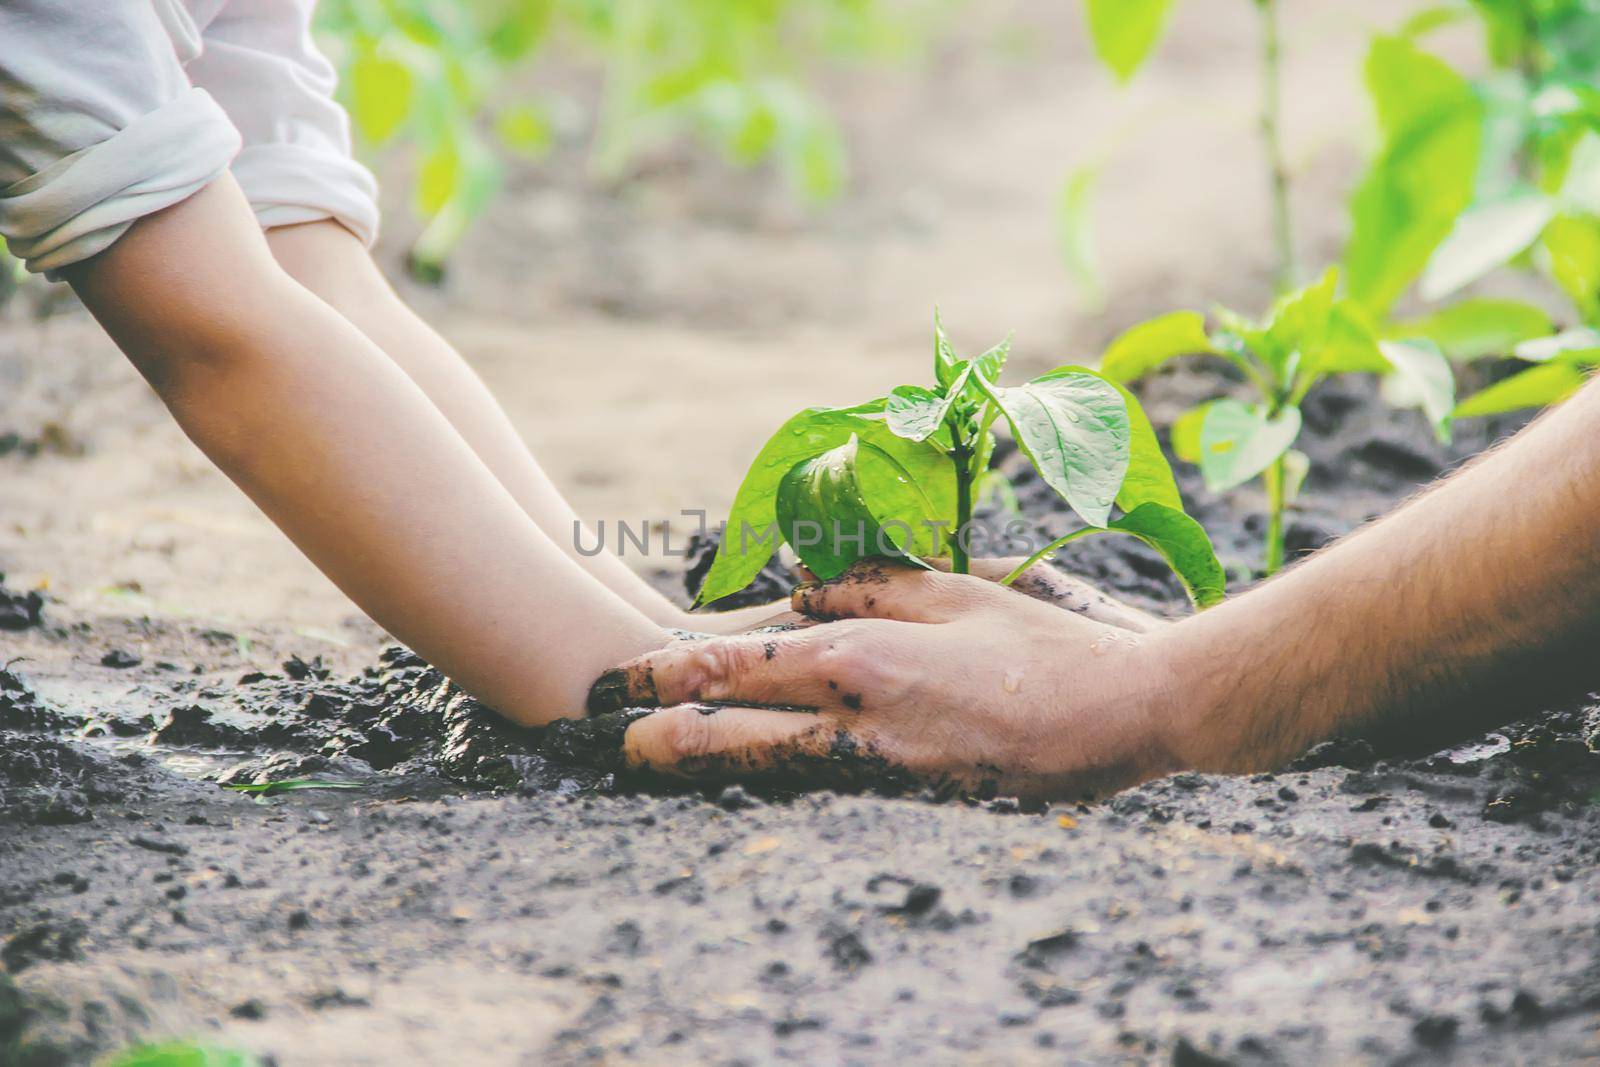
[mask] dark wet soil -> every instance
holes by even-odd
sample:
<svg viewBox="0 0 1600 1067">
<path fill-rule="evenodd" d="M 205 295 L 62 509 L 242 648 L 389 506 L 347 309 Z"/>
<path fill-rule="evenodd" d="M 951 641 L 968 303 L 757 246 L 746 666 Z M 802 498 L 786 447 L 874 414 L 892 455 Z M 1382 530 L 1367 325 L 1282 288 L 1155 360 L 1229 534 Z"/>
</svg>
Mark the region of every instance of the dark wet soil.
<svg viewBox="0 0 1600 1067">
<path fill-rule="evenodd" d="M 625 716 L 525 731 L 504 724 L 399 647 L 358 671 L 287 653 L 276 668 L 242 665 L 235 636 L 131 621 L 123 628 L 62 618 L 48 599 L 0 589 L 0 618 L 17 650 L 0 684 L 0 1064 L 78 1063 L 137 1039 L 186 1034 L 275 1055 L 280 1063 L 877 1062 L 1577 1062 L 1600 1054 L 1600 708 L 1556 709 L 1431 754 L 1383 752 L 1360 738 L 1325 743 L 1276 776 L 1175 775 L 1092 806 L 1025 809 L 1013 801 L 673 789 L 625 775 L 614 758 Z M 1386 411 L 1358 384 L 1330 386 L 1308 409 L 1312 501 L 1290 527 L 1296 549 L 1307 552 L 1382 510 L 1512 426 L 1465 426 L 1449 448 L 1430 440 L 1416 417 Z M 1178 589 L 1135 541 L 1088 540 L 1065 562 L 1130 600 L 1172 610 Z M 1198 508 L 1229 564 L 1244 570 L 1256 559 L 1259 525 L 1244 494 Z M 290 779 L 352 782 L 360 788 L 253 799 L 218 785 Z M 1029 515 L 1053 516 L 1055 504 L 1014 458 L 1007 462 Z M 1183 372 L 1152 384 L 1153 408 L 1191 400 L 1200 380 Z M 783 592 L 775 571 L 752 599 Z"/>
</svg>

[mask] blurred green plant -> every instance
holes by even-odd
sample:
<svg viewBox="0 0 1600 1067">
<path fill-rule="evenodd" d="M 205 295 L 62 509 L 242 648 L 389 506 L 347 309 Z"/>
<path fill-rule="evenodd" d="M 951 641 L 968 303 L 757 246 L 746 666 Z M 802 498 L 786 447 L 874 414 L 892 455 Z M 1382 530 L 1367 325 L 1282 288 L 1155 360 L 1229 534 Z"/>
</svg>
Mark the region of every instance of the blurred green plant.
<svg viewBox="0 0 1600 1067">
<path fill-rule="evenodd" d="M 1343 259 L 1344 294 L 1335 273 L 1286 296 L 1261 324 L 1218 308 L 1218 329 L 1208 334 L 1198 312 L 1176 312 L 1137 326 L 1113 342 L 1100 369 L 1114 380 L 1129 382 L 1177 355 L 1213 353 L 1233 361 L 1258 394 L 1254 405 L 1220 399 L 1185 414 L 1171 427 L 1174 451 L 1200 466 L 1210 490 L 1222 491 L 1261 475 L 1270 502 L 1265 569 L 1271 574 L 1283 561 L 1283 511 L 1293 500 L 1307 461 L 1291 447 L 1300 427 L 1299 403 L 1326 374 L 1364 370 L 1384 375 L 1384 395 L 1393 402 L 1422 407 L 1441 438 L 1447 438 L 1451 419 L 1546 405 L 1571 395 L 1600 361 L 1600 25 L 1600 0 L 1454 0 L 1417 11 L 1396 33 L 1375 35 L 1363 67 L 1380 134 L 1376 153 L 1351 198 L 1351 231 Z M 1289 216 L 1290 180 L 1281 149 L 1277 0 L 1254 0 L 1262 17 L 1262 131 L 1269 165 L 1277 282 L 1282 295 L 1295 277 L 1295 251 Z M 1130 79 L 1158 43 L 1174 0 L 1084 0 L 1096 51 L 1120 81 Z M 1576 321 L 1563 331 L 1543 308 L 1518 300 L 1478 296 L 1407 320 L 1393 318 L 1394 307 L 1413 286 L 1424 301 L 1442 301 L 1507 263 L 1539 270 L 1570 301 Z M 1474 81 L 1422 47 L 1420 40 L 1440 28 L 1470 18 L 1482 25 L 1491 71 Z M 1069 264 L 1081 276 L 1092 262 L 1086 170 L 1069 178 L 1061 208 Z M 1533 365 L 1457 403 L 1452 364 L 1508 354 Z"/>
<path fill-rule="evenodd" d="M 1518 300 L 1471 298 L 1392 328 L 1431 336 L 1458 363 L 1507 354 L 1534 365 L 1461 401 L 1456 416 L 1487 415 L 1557 402 L 1582 386 L 1600 344 L 1600 135 L 1600 0 L 1463 0 L 1422 10 L 1394 36 L 1376 40 L 1368 61 L 1368 82 L 1381 117 L 1398 112 L 1411 120 L 1412 134 L 1394 137 L 1393 122 L 1384 122 L 1390 146 L 1411 146 L 1408 172 L 1385 176 L 1382 156 L 1352 203 L 1355 232 L 1348 264 L 1368 278 L 1372 311 L 1380 313 L 1413 282 L 1423 301 L 1444 301 L 1505 265 L 1536 271 L 1570 304 L 1574 320 L 1562 333 L 1543 309 Z M 1417 40 L 1446 25 L 1475 17 L 1481 26 L 1490 72 L 1471 82 L 1417 46 Z M 1417 150 L 1419 139 L 1432 143 L 1431 151 Z"/>
<path fill-rule="evenodd" d="M 573 125 L 571 100 L 531 93 L 522 74 L 553 54 L 599 68 L 602 83 L 589 145 L 590 172 L 601 181 L 619 181 L 642 149 L 686 136 L 711 144 L 730 164 L 744 167 L 771 160 L 805 201 L 822 203 L 837 193 L 846 175 L 845 153 L 837 125 L 804 82 L 808 65 L 824 57 L 883 57 L 910 53 L 951 0 L 504 0 L 325 0 L 318 23 L 342 72 L 342 91 L 360 141 L 370 151 L 398 142 L 416 145 L 413 208 L 426 223 L 409 256 L 416 273 L 434 277 L 473 219 L 480 215 L 499 185 L 503 153 L 539 158 Z"/>
<path fill-rule="evenodd" d="M 1173 312 L 1132 327 L 1113 341 L 1102 357 L 1099 371 L 1112 381 L 1128 384 L 1177 357 L 1208 354 L 1228 360 L 1241 372 L 1256 396 L 1251 404 L 1232 398 L 1213 399 L 1177 417 L 1170 430 L 1171 445 L 1177 458 L 1198 465 L 1210 492 L 1222 493 L 1261 477 L 1269 501 L 1263 572 L 1273 574 L 1285 563 L 1285 510 L 1294 503 L 1309 469 L 1309 458 L 1293 448 L 1302 427 L 1301 405 L 1312 388 L 1332 374 L 1372 373 L 1384 376 L 1384 395 L 1396 405 L 1420 408 L 1442 439 L 1448 439 L 1455 387 L 1451 367 L 1433 340 L 1417 336 L 1380 340 L 1362 304 L 1351 295 L 1339 295 L 1339 269 L 1330 267 L 1318 281 L 1281 297 L 1264 320 L 1254 321 L 1221 306 L 1212 310 L 1213 329 L 1208 332 L 1205 316 L 1193 311 Z"/>
</svg>

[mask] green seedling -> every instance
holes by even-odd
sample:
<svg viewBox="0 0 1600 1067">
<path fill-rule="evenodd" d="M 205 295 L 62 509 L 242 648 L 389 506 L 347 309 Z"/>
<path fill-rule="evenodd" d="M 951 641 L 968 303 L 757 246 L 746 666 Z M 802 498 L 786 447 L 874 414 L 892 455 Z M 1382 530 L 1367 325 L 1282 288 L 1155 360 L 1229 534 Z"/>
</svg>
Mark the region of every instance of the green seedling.
<svg viewBox="0 0 1600 1067">
<path fill-rule="evenodd" d="M 186 1042 L 174 1042 L 158 1045 L 143 1045 L 117 1053 L 101 1063 L 103 1067 L 259 1067 L 261 1061 L 252 1053 Z"/>
<path fill-rule="evenodd" d="M 310 790 L 358 790 L 364 787 L 357 783 L 310 779 L 297 779 L 258 783 L 227 784 L 222 788 L 262 798 L 277 796 L 285 793 Z"/>
<path fill-rule="evenodd" d="M 1009 340 L 970 359 L 959 358 L 935 315 L 934 386 L 900 386 L 885 397 L 849 408 L 811 408 L 789 419 L 762 448 L 738 490 L 717 556 L 699 594 L 703 604 L 745 588 L 769 560 L 781 540 L 789 544 L 806 567 L 823 580 L 836 576 L 860 558 L 882 554 L 920 565 L 924 557 L 949 557 L 952 571 L 966 573 L 976 528 L 971 521 L 975 496 L 1001 477 L 991 467 L 997 423 L 1005 422 L 1023 455 L 1085 525 L 1031 554 L 1030 564 L 1069 541 L 1102 531 L 1129 534 L 1152 546 L 1172 567 L 1195 603 L 1203 608 L 1223 598 L 1225 577 L 1203 528 L 1185 512 L 1171 469 L 1137 400 L 1117 383 L 1087 367 L 1066 365 L 1018 386 L 998 384 L 1009 353 Z"/>
<path fill-rule="evenodd" d="M 1257 323 L 1221 306 L 1212 311 L 1214 326 L 1208 333 L 1205 315 L 1191 311 L 1172 312 L 1133 327 L 1111 343 L 1099 368 L 1112 382 L 1130 383 L 1177 357 L 1202 354 L 1225 358 L 1237 367 L 1255 394 L 1251 402 L 1222 397 L 1180 415 L 1170 430 L 1174 453 L 1181 459 L 1198 464 L 1210 491 L 1223 493 L 1260 477 L 1264 481 L 1268 513 L 1264 570 L 1271 575 L 1284 564 L 1284 515 L 1299 493 L 1310 463 L 1294 446 L 1302 427 L 1301 404 L 1315 384 L 1336 373 L 1363 372 L 1385 375 L 1384 393 L 1393 403 L 1421 408 L 1442 439 L 1448 439 L 1455 387 L 1449 363 L 1432 340 L 1417 336 L 1380 339 L 1359 303 L 1338 295 L 1339 271 L 1332 267 L 1316 282 L 1279 299 L 1266 319 Z"/>
</svg>

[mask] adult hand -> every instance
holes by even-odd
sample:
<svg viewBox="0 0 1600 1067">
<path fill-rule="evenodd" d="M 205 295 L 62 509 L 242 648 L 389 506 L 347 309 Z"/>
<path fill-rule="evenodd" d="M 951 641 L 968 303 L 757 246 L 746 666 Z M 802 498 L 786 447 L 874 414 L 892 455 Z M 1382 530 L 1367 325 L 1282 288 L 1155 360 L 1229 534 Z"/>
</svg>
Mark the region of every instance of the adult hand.
<svg viewBox="0 0 1600 1067">
<path fill-rule="evenodd" d="M 974 576 L 947 575 L 873 559 L 833 581 L 799 587 L 792 598 L 795 611 L 811 619 L 840 621 L 785 633 L 753 634 L 669 647 L 634 660 L 611 677 L 610 692 L 619 703 L 663 706 L 627 728 L 625 757 L 631 766 L 694 778 L 781 777 L 814 785 L 855 786 L 923 783 L 965 791 L 1042 797 L 1105 792 L 1176 768 L 1163 734 L 1175 696 L 1163 652 L 1164 626 L 1142 632 L 1046 605 Z"/>
<path fill-rule="evenodd" d="M 1044 603 L 1079 614 L 1094 621 L 1142 633 L 1170 624 L 1167 620 L 1121 602 L 1093 585 L 1046 562 L 1039 562 L 1028 568 L 1010 585 L 1010 589 Z M 970 575 L 998 584 L 1024 561 L 1022 557 L 980 558 L 970 560 Z M 929 565 L 948 574 L 951 564 L 949 558 L 939 557 L 926 560 Z"/>
</svg>

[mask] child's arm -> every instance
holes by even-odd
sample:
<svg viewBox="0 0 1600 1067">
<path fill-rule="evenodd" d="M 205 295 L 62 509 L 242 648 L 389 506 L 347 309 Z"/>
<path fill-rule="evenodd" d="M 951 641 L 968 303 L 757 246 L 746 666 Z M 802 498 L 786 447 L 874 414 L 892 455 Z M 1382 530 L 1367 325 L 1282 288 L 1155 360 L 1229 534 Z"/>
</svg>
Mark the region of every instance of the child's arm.
<svg viewBox="0 0 1600 1067">
<path fill-rule="evenodd" d="M 523 443 L 501 407 L 462 357 L 394 293 L 359 239 L 334 220 L 325 220 L 268 230 L 267 243 L 282 268 L 355 325 L 412 378 L 525 511 L 567 555 L 630 604 L 661 626 L 719 633 L 737 633 L 788 609 L 787 603 L 721 613 L 689 614 L 670 602 L 609 551 L 587 556 L 577 552 L 573 526 L 580 520 Z M 592 532 L 585 532 L 584 543 L 593 544 Z"/>
<path fill-rule="evenodd" d="M 107 250 L 64 271 L 81 298 L 168 405 L 185 432 L 291 537 L 301 550 L 372 617 L 470 691 L 516 721 L 531 724 L 581 712 L 589 683 L 608 665 L 662 645 L 666 637 L 659 626 L 584 572 L 529 517 L 416 385 L 361 330 L 279 269 L 234 179 L 226 175 L 189 199 L 141 220 Z"/>
</svg>

